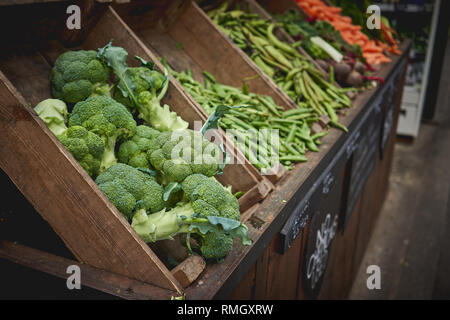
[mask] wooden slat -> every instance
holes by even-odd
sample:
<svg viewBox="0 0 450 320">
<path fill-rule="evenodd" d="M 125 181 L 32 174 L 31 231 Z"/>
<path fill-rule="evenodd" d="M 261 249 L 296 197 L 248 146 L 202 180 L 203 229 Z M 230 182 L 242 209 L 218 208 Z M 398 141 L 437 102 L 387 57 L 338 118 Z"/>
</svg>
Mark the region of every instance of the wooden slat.
<svg viewBox="0 0 450 320">
<path fill-rule="evenodd" d="M 229 298 L 231 300 L 249 300 L 253 299 L 254 288 L 255 282 L 255 265 L 254 265 L 236 288 Z"/>
<path fill-rule="evenodd" d="M 300 234 L 293 243 L 289 251 L 284 254 L 280 254 L 279 251 L 278 236 L 273 240 L 270 252 L 267 276 L 266 299 L 290 299 L 288 300 L 296 299 L 297 293 L 297 285 L 299 281 L 299 276 L 301 276 L 300 269 L 299 267 L 301 264 L 303 256 L 302 247 L 302 234 Z"/>
<path fill-rule="evenodd" d="M 36 4 L 45 3 L 56 2 L 69 1 L 67 0 L 2 0 L 4 1 L 0 1 L 0 6 L 6 6 L 19 5 Z"/>
<path fill-rule="evenodd" d="M 288 108 L 296 108 L 295 104 L 285 93 L 281 91 L 271 79 L 240 49 L 218 28 L 193 1 L 192 4 L 180 18 L 179 23 L 182 23 L 184 27 L 174 28 L 169 28 L 170 35 L 177 41 L 181 42 L 189 54 L 203 70 L 207 70 L 216 76 L 219 82 L 241 88 L 243 79 L 247 78 L 252 79 L 247 81 L 250 91 L 271 96 L 278 105 Z M 182 41 L 187 38 L 192 41 Z M 195 18 L 196 24 L 191 23 Z M 225 70 L 223 66 L 227 66 Z"/>
<path fill-rule="evenodd" d="M 167 300 L 174 296 L 180 295 L 175 291 L 171 291 L 113 273 L 71 260 L 57 256 L 19 244 L 4 240 L 0 240 L 0 258 L 6 259 L 10 261 L 39 271 L 44 272 L 66 280 L 69 276 L 66 271 L 68 266 L 76 265 L 80 268 L 81 276 L 81 285 L 90 287 L 107 293 L 112 295 L 131 300 L 138 299 Z"/>
</svg>

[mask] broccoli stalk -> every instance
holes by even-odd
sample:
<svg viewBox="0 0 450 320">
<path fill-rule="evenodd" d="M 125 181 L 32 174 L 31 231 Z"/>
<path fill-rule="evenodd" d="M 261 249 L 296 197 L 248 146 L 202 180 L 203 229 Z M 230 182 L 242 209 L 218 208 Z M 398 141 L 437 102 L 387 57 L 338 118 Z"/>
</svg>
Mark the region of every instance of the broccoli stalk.
<svg viewBox="0 0 450 320">
<path fill-rule="evenodd" d="M 115 147 L 117 139 L 119 135 L 118 133 L 108 137 L 104 136 L 102 136 L 103 141 L 104 141 L 105 148 L 102 156 L 100 168 L 100 172 L 104 171 L 113 165 L 117 163 L 117 159 L 115 155 Z"/>
<path fill-rule="evenodd" d="M 189 248 L 189 238 L 192 234 L 197 242 L 202 255 L 206 258 L 220 260 L 232 249 L 234 238 L 240 237 L 244 245 L 252 243 L 247 236 L 247 227 L 240 222 L 239 204 L 236 198 L 225 188 L 213 178 L 198 174 L 191 174 L 180 184 L 184 195 L 184 200 L 171 210 L 165 209 L 149 215 L 143 210 L 135 210 L 132 222 L 132 227 L 147 243 L 167 239 L 172 239 L 176 234 L 187 233 L 187 245 Z"/>
<path fill-rule="evenodd" d="M 240 237 L 244 245 L 248 245 L 252 243 L 247 236 L 247 227 L 239 221 L 223 217 L 213 216 L 203 216 L 196 212 L 190 203 L 185 203 L 168 211 L 164 209 L 158 212 L 148 215 L 144 209 L 140 209 L 135 212 L 132 222 L 132 227 L 145 242 L 154 242 L 168 239 L 172 240 L 177 234 L 188 234 L 186 245 L 190 248 L 189 237 L 194 234 L 203 256 L 208 259 L 213 258 L 219 260 L 223 258 L 232 248 L 234 238 Z"/>
<path fill-rule="evenodd" d="M 164 80 L 159 94 L 156 93 L 157 87 L 154 88 L 150 91 L 144 91 L 140 93 L 137 99 L 137 108 L 139 112 L 139 117 L 156 129 L 163 131 L 171 131 L 181 129 L 185 129 L 188 127 L 188 123 L 179 117 L 175 112 L 171 111 L 166 103 L 162 107 L 160 103 L 167 91 L 169 83 L 167 70 L 165 68 Z"/>
<path fill-rule="evenodd" d="M 158 212 L 148 215 L 147 214 L 145 209 L 136 210 L 132 222 L 132 226 L 134 229 L 143 240 L 147 242 L 154 242 L 162 240 L 170 239 L 172 240 L 174 236 L 180 233 L 186 233 L 190 231 L 190 224 L 196 222 L 207 222 L 207 219 L 195 217 L 194 211 L 189 203 L 168 211 L 164 209 Z"/>
</svg>

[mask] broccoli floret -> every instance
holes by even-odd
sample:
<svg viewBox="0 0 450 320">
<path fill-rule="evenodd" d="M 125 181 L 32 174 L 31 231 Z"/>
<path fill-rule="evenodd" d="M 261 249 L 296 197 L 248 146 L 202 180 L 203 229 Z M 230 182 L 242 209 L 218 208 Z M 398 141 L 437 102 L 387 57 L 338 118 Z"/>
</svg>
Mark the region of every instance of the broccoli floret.
<svg viewBox="0 0 450 320">
<path fill-rule="evenodd" d="M 98 173 L 100 168 L 101 160 L 104 150 L 104 145 L 103 141 L 100 137 L 81 126 L 72 126 L 66 130 L 63 134 L 59 135 L 58 138 L 67 149 L 71 152 L 74 157 L 86 171 L 91 176 L 96 176 Z"/>
<path fill-rule="evenodd" d="M 65 102 L 58 99 L 47 99 L 40 102 L 34 109 L 38 115 L 44 122 L 47 126 L 56 136 L 60 135 L 67 130 L 66 122 L 67 122 L 68 111 Z"/>
<path fill-rule="evenodd" d="M 95 182 L 106 196 L 127 219 L 131 219 L 135 211 L 145 215 L 147 210 L 152 213 L 157 212 L 165 208 L 166 204 L 163 199 L 163 187 L 159 185 L 153 177 L 134 168 L 125 164 L 118 163 L 110 167 L 96 178 Z"/>
<path fill-rule="evenodd" d="M 250 240 L 246 237 L 247 227 L 239 222 L 240 218 L 239 205 L 237 200 L 230 192 L 214 179 L 200 174 L 193 174 L 185 179 L 182 184 L 182 189 L 185 194 L 185 200 L 176 207 L 170 210 L 165 209 L 159 212 L 148 215 L 144 212 L 136 212 L 133 218 L 132 226 L 145 242 L 153 242 L 165 239 L 172 239 L 176 234 L 185 233 L 191 234 L 196 238 L 200 251 L 205 258 L 221 260 L 231 250 L 234 238 L 241 237 L 244 244 L 250 244 Z"/>
<path fill-rule="evenodd" d="M 151 151 L 155 149 L 155 144 L 154 140 L 162 133 L 150 127 L 143 125 L 139 125 L 136 129 L 136 133 L 131 139 L 126 141 L 121 144 L 118 150 L 117 157 L 120 163 L 124 163 L 137 168 L 151 168 L 151 164 L 147 157 L 147 151 Z"/>
<path fill-rule="evenodd" d="M 207 215 L 216 215 L 235 220 L 239 220 L 240 218 L 239 204 L 237 199 L 223 186 L 213 178 L 200 174 L 194 174 L 187 177 L 182 183 L 182 189 L 185 195 L 185 198 L 191 202 L 196 210 L 202 214 L 206 212 L 212 212 L 211 207 L 217 211 L 217 214 L 204 214 Z"/>
<path fill-rule="evenodd" d="M 160 90 L 164 82 L 164 78 L 163 75 L 155 70 L 152 70 L 146 67 L 139 67 L 127 68 L 125 72 L 126 76 L 130 78 L 130 79 L 134 85 L 133 92 L 135 97 L 139 96 L 140 93 L 144 91 L 148 91 L 156 95 L 158 90 Z M 136 102 L 128 95 L 126 98 L 122 93 L 122 91 L 117 88 L 114 91 L 114 99 L 118 101 L 128 107 L 132 109 L 136 108 Z"/>
<path fill-rule="evenodd" d="M 164 75 L 153 69 L 153 64 L 147 62 L 141 58 L 135 57 L 142 63 L 141 67 L 130 68 L 127 64 L 128 53 L 124 48 L 113 46 L 111 42 L 99 50 L 97 57 L 112 69 L 117 80 L 114 96 L 120 101 L 124 102 L 127 106 L 138 109 L 139 114 L 139 118 L 143 119 L 146 123 L 161 131 L 169 131 L 188 128 L 188 123 L 179 117 L 176 113 L 171 111 L 168 105 L 161 106 L 160 102 L 168 90 L 169 81 L 167 69 Z"/>
<path fill-rule="evenodd" d="M 69 127 L 77 125 L 82 126 L 100 136 L 103 140 L 105 147 L 100 168 L 100 172 L 102 172 L 117 162 L 115 151 L 116 140 L 126 139 L 132 137 L 136 131 L 136 123 L 131 114 L 126 107 L 107 96 L 96 96 L 88 98 L 84 101 L 78 102 L 74 107 L 69 119 Z"/>
<path fill-rule="evenodd" d="M 198 132 L 187 129 L 185 130 L 179 130 L 172 132 L 163 132 L 154 142 L 154 149 L 150 149 L 147 153 L 148 159 L 152 165 L 160 174 L 161 178 L 160 182 L 165 185 L 171 182 L 180 182 L 190 175 L 200 173 L 206 176 L 213 176 L 218 172 L 220 151 L 216 145 L 208 141 Z"/>
<path fill-rule="evenodd" d="M 62 54 L 58 57 L 51 72 L 51 76 L 52 92 L 54 97 L 63 100 L 68 103 L 75 103 L 84 100 L 92 95 L 109 95 L 109 87 L 108 82 L 109 72 L 108 68 L 101 63 L 96 57 L 97 52 L 92 50 L 87 51 L 83 50 L 77 51 L 69 51 Z"/>
</svg>

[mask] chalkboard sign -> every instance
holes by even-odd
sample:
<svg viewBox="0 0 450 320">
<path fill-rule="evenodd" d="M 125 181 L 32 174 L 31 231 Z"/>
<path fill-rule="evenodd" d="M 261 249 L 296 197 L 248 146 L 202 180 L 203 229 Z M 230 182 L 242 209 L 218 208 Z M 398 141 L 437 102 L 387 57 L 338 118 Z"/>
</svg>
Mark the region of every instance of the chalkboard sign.
<svg viewBox="0 0 450 320">
<path fill-rule="evenodd" d="M 347 164 L 347 176 L 345 186 L 346 190 L 343 199 L 343 213 L 341 216 L 340 227 L 343 228 L 347 225 L 359 197 L 364 187 L 367 180 L 375 167 L 377 154 L 379 143 L 382 118 L 381 105 L 382 97 L 380 94 L 372 104 L 366 116 L 350 139 L 346 149 L 347 156 L 349 160 Z"/>
<path fill-rule="evenodd" d="M 341 153 L 339 158 L 335 160 L 325 173 L 320 185 L 316 190 L 312 197 L 313 201 L 310 206 L 313 213 L 309 227 L 307 237 L 303 260 L 302 284 L 304 292 L 309 298 L 313 299 L 317 297 L 321 287 L 323 276 L 326 270 L 330 248 L 338 227 L 339 215 L 343 182 L 343 174 L 346 160 L 345 153 Z"/>
<path fill-rule="evenodd" d="M 325 202 L 327 195 L 331 190 L 335 190 L 335 185 L 338 181 L 342 184 L 341 174 L 337 180 L 337 177 L 334 170 L 343 170 L 346 159 L 344 149 L 343 147 L 338 154 L 333 158 L 329 164 L 303 198 L 295 207 L 291 215 L 280 232 L 280 253 L 284 253 L 288 250 L 300 232 L 305 226 L 307 221 L 314 215 L 316 210 Z M 339 203 L 333 203 L 332 206 L 339 206 Z"/>
</svg>

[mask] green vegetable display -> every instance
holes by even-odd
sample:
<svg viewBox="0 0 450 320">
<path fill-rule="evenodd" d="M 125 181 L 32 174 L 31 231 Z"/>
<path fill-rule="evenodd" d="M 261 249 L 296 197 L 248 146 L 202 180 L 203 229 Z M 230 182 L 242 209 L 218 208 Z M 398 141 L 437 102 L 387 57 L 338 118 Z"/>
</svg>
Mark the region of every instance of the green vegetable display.
<svg viewBox="0 0 450 320">
<path fill-rule="evenodd" d="M 85 100 L 87 98 L 94 95 L 109 95 L 110 88 L 108 84 L 109 72 L 108 68 L 104 65 L 96 58 L 97 52 L 92 50 L 88 51 L 82 50 L 77 51 L 69 51 L 62 54 L 56 60 L 50 76 L 52 87 L 52 93 L 55 98 L 63 100 L 68 103 L 74 103 Z"/>
<path fill-rule="evenodd" d="M 322 49 L 316 46 L 310 41 L 311 37 L 320 37 L 327 41 L 332 47 L 350 57 L 354 58 L 358 57 L 360 60 L 364 61 L 361 48 L 359 45 L 352 46 L 343 39 L 339 31 L 335 29 L 332 25 L 325 21 L 319 20 L 313 22 L 309 22 L 297 11 L 293 10 L 289 10 L 282 14 L 275 15 L 275 18 L 280 24 L 295 40 L 299 40 L 301 45 L 313 58 L 322 59 L 331 58 Z"/>
<path fill-rule="evenodd" d="M 222 149 L 204 138 L 204 131 L 215 125 L 221 115 L 216 115 L 198 132 L 187 129 L 188 124 L 167 106 L 161 107 L 160 102 L 168 88 L 168 74 L 166 70 L 164 75 L 154 69 L 154 64 L 135 56 L 141 63 L 141 67 L 131 68 L 127 65 L 128 54 L 124 48 L 111 46 L 111 42 L 99 51 L 71 51 L 63 54 L 58 58 L 52 73 L 53 95 L 74 104 L 70 114 L 65 101 L 57 99 L 45 99 L 34 108 L 37 114 L 86 171 L 95 181 L 99 188 L 145 241 L 150 242 L 173 238 L 176 234 L 186 234 L 186 246 L 199 252 L 207 259 L 222 260 L 231 249 L 235 238 L 240 237 L 244 245 L 252 244 L 247 235 L 247 227 L 240 222 L 239 200 L 231 192 L 231 188 L 225 188 L 213 176 L 221 173 L 224 165 L 220 156 L 224 154 Z M 114 73 L 113 96 L 109 95 L 109 67 Z M 137 125 L 133 114 L 145 121 L 146 125 Z M 191 235 L 195 240 L 191 248 Z"/>
<path fill-rule="evenodd" d="M 247 132 L 252 130 L 271 129 L 279 130 L 280 139 L 279 154 L 281 163 L 288 167 L 293 163 L 307 160 L 305 154 L 307 150 L 318 151 L 317 145 L 320 144 L 320 138 L 327 134 L 326 130 L 313 137 L 308 125 L 317 120 L 317 115 L 312 108 L 303 103 L 299 103 L 299 109 L 285 110 L 281 107 L 276 105 L 270 97 L 248 92 L 244 89 L 236 88 L 218 83 L 210 73 L 204 71 L 205 79 L 205 85 L 193 79 L 191 70 L 179 72 L 169 69 L 174 76 L 210 116 L 219 105 L 240 105 L 245 107 L 229 110 L 219 121 L 220 128 L 231 129 L 239 136 L 239 132 Z M 269 161 L 268 157 L 274 149 L 269 145 L 254 146 L 249 139 L 236 139 L 235 141 L 244 153 L 250 162 L 260 169 L 269 169 L 273 164 Z M 261 147 L 266 149 L 261 151 Z"/>
<path fill-rule="evenodd" d="M 349 90 L 339 88 L 323 78 L 322 74 L 303 56 L 299 53 L 295 46 L 280 40 L 273 33 L 276 25 L 268 20 L 260 18 L 257 14 L 253 14 L 238 10 L 226 11 L 229 2 L 225 2 L 220 8 L 208 13 L 212 19 L 226 35 L 230 37 L 261 69 L 272 78 L 277 85 L 299 105 L 303 104 L 312 109 L 317 116 L 326 115 L 333 116 L 327 111 L 350 107 L 351 102 L 345 93 Z M 337 128 L 347 131 L 344 126 L 335 121 L 329 123 Z"/>
</svg>

